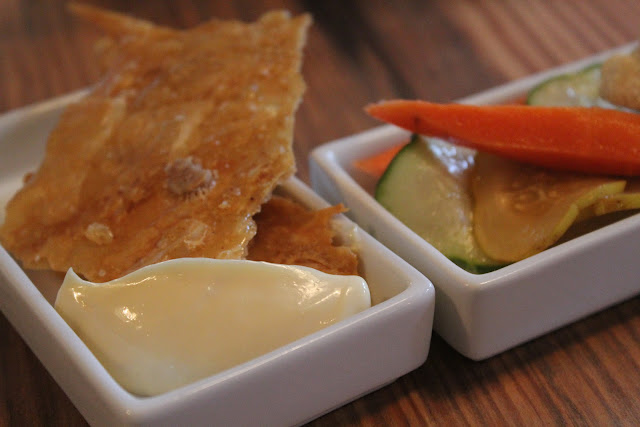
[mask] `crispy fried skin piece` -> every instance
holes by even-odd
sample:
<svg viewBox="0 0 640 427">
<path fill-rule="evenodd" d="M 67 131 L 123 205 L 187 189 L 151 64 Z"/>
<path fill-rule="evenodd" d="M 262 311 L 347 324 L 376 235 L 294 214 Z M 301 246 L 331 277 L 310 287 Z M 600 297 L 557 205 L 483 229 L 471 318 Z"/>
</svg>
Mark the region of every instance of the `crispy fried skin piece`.
<svg viewBox="0 0 640 427">
<path fill-rule="evenodd" d="M 77 15 L 104 30 L 111 40 L 102 51 L 108 71 L 87 97 L 69 107 L 50 136 L 43 163 L 8 204 L 5 222 L 0 229 L 1 243 L 28 268 L 48 268 L 62 272 L 71 267 L 91 281 L 107 281 L 145 265 L 167 259 L 188 256 L 220 258 L 243 258 L 256 229 L 253 217 L 278 184 L 295 172 L 292 144 L 294 114 L 305 87 L 300 72 L 302 49 L 310 20 L 308 16 L 291 17 L 285 12 L 269 12 L 253 24 L 214 20 L 182 32 L 91 7 L 77 5 L 72 8 Z"/>
<path fill-rule="evenodd" d="M 338 205 L 317 211 L 309 211 L 299 204 L 283 197 L 275 196 L 264 205 L 261 212 L 255 217 L 258 229 L 257 235 L 250 243 L 248 259 L 283 264 L 308 266 L 330 274 L 357 275 L 358 260 L 356 255 L 349 247 L 336 245 L 333 242 L 335 234 L 331 227 L 330 221 L 333 216 L 346 210 L 343 205 Z"/>
</svg>

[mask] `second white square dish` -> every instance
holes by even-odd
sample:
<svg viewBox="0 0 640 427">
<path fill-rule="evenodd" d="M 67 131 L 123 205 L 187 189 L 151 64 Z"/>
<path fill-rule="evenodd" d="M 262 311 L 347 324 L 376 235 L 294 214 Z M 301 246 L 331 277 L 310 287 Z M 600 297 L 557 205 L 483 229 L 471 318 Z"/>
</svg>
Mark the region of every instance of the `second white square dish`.
<svg viewBox="0 0 640 427">
<path fill-rule="evenodd" d="M 640 271 L 637 267 L 636 254 L 640 252 L 640 215 L 635 215 L 548 249 L 536 255 L 489 273 L 472 274 L 459 267 L 403 224 L 371 197 L 376 181 L 353 168 L 354 162 L 409 140 L 409 133 L 392 126 L 383 126 L 366 132 L 328 143 L 313 151 L 310 164 L 312 184 L 315 190 L 332 203 L 343 201 L 350 209 L 350 216 L 367 231 L 412 264 L 435 284 L 437 295 L 434 329 L 459 352 L 475 360 L 484 359 L 637 294 L 640 290 Z M 509 102 L 521 97 L 534 86 L 552 76 L 579 70 L 611 55 L 614 50 L 463 99 L 461 103 L 494 104 Z M 626 51 L 632 46 L 625 46 L 614 51 Z"/>
</svg>

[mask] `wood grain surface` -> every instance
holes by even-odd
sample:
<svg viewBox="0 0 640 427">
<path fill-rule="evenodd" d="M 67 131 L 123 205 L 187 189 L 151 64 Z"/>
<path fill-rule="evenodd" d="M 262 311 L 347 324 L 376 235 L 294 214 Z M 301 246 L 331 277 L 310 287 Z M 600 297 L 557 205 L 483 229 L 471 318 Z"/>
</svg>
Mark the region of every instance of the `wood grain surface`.
<svg viewBox="0 0 640 427">
<path fill-rule="evenodd" d="M 296 153 L 300 178 L 308 182 L 307 154 L 318 144 L 378 125 L 361 111 L 364 104 L 384 98 L 401 97 L 448 101 L 635 40 L 640 36 L 640 2 L 634 0 L 482 1 L 435 0 L 394 2 L 381 0 L 365 1 L 168 1 L 98 0 L 90 3 L 183 29 L 213 17 L 253 20 L 268 9 L 285 8 L 295 13 L 310 12 L 314 19 L 305 54 L 304 73 L 308 88 L 296 122 Z M 640 425 L 640 298 L 635 298 L 480 363 L 463 358 L 435 335 L 426 364 L 385 387 L 321 417 L 310 424 L 318 426 L 354 425 Z M 1 0 L 0 5 L 0 113 L 85 87 L 98 79 L 97 69 L 90 60 L 92 45 L 97 36 L 94 30 L 72 19 L 65 11 L 65 2 L 38 0 Z M 0 426 L 81 426 L 86 422 L 5 318 L 0 315 Z"/>
</svg>

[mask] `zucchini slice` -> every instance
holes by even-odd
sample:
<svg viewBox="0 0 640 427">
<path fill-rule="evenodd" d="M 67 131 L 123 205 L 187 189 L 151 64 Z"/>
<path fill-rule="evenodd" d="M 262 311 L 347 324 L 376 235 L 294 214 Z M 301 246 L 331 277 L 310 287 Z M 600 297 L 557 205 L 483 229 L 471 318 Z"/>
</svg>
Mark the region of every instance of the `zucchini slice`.
<svg viewBox="0 0 640 427">
<path fill-rule="evenodd" d="M 539 84 L 530 91 L 527 100 L 527 104 L 532 105 L 555 106 L 594 106 L 600 104 L 599 92 L 601 77 L 601 64 L 595 64 L 576 73 L 566 74 L 553 77 Z"/>
<path fill-rule="evenodd" d="M 414 135 L 410 143 L 403 148 L 394 158 L 377 184 L 375 195 L 377 201 L 397 218 L 459 266 L 473 273 L 483 273 L 502 267 L 506 263 L 494 261 L 481 251 L 474 238 L 472 200 L 469 186 L 470 172 L 473 167 L 475 151 L 454 146 L 443 141 Z"/>
<path fill-rule="evenodd" d="M 604 176 L 588 175 L 548 170 L 520 163 L 485 153 L 478 153 L 472 186 L 472 191 L 475 202 L 474 210 L 475 228 L 475 235 L 479 245 L 489 257 L 507 262 L 514 262 L 538 253 L 554 244 L 576 220 L 581 210 L 589 207 L 604 197 L 621 193 L 627 181 Z"/>
<path fill-rule="evenodd" d="M 612 103 L 600 96 L 602 81 L 602 64 L 597 63 L 585 68 L 579 72 L 559 75 L 548 79 L 539 84 L 529 91 L 526 103 L 530 105 L 551 106 L 571 106 L 596 107 L 614 109 L 637 113 L 638 111 L 618 105 Z"/>
</svg>

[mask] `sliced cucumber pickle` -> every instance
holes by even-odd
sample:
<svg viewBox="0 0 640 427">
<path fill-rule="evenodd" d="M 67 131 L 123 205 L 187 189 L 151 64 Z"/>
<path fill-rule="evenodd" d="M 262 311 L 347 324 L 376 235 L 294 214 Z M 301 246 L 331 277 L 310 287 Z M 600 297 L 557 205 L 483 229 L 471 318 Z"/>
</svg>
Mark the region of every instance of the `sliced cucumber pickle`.
<svg viewBox="0 0 640 427">
<path fill-rule="evenodd" d="M 396 155 L 379 181 L 376 189 L 375 196 L 379 203 L 406 225 L 455 263 L 473 273 L 482 273 L 497 269 L 506 264 L 487 257 L 478 246 L 474 237 L 473 226 L 473 213 L 470 189 L 470 172 L 473 166 L 475 151 L 451 145 L 443 141 L 413 136 L 412 141 Z"/>
<path fill-rule="evenodd" d="M 474 202 L 475 235 L 479 245 L 488 256 L 506 262 L 514 262 L 538 253 L 554 244 L 578 218 L 580 211 L 607 197 L 621 193 L 625 187 L 626 181 L 604 176 L 575 174 L 567 172 L 553 171 L 527 165 L 485 153 L 478 153 L 475 159 L 476 163 L 472 187 Z"/>
<path fill-rule="evenodd" d="M 601 75 L 601 64 L 596 64 L 576 73 L 566 74 L 553 77 L 539 84 L 530 91 L 527 100 L 527 104 L 532 105 L 557 106 L 594 106 L 599 104 L 600 100 L 599 95 L 599 91 Z"/>
</svg>

